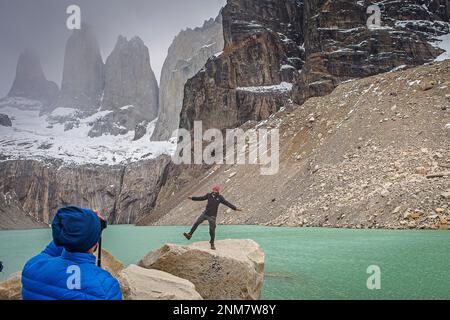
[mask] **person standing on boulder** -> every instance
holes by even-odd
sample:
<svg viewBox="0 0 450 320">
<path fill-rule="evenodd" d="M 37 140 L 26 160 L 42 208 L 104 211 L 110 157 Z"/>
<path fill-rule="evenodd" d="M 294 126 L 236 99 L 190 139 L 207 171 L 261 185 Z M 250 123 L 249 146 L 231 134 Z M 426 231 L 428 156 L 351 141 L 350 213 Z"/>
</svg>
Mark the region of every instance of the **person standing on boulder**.
<svg viewBox="0 0 450 320">
<path fill-rule="evenodd" d="M 218 210 L 219 205 L 223 204 L 235 211 L 243 211 L 232 204 L 225 199 L 220 193 L 220 185 L 214 185 L 212 189 L 212 193 L 207 193 L 206 195 L 199 197 L 189 197 L 188 199 L 195 201 L 207 201 L 206 208 L 196 221 L 192 227 L 190 233 L 182 233 L 189 241 L 198 227 L 201 223 L 207 220 L 209 224 L 209 228 L 211 249 L 215 251 L 215 237 L 216 221 Z"/>
<path fill-rule="evenodd" d="M 122 296 L 119 283 L 109 272 L 97 266 L 94 253 L 98 248 L 102 230 L 106 225 L 105 219 L 99 214 L 91 210 L 72 206 L 68 206 L 58 210 L 52 222 L 52 235 L 53 239 L 43 252 L 29 260 L 25 265 L 22 272 L 22 300 L 121 300 Z"/>
</svg>

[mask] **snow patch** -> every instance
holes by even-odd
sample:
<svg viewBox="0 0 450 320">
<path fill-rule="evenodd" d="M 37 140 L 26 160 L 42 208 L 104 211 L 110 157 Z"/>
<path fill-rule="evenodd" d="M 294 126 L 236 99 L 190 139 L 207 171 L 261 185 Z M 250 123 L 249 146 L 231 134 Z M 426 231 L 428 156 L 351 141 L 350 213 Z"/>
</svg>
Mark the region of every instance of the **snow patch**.
<svg viewBox="0 0 450 320">
<path fill-rule="evenodd" d="M 120 108 L 122 110 L 127 110 L 131 108 L 134 108 L 134 105 L 127 105 Z"/>
<path fill-rule="evenodd" d="M 296 68 L 291 65 L 285 64 L 286 65 L 282 65 L 280 69 L 281 70 L 294 69 Z"/>
<path fill-rule="evenodd" d="M 100 119 L 113 111 L 99 111 L 85 118 L 73 115 L 80 115 L 76 109 L 64 108 L 56 109 L 48 116 L 40 114 L 40 108 L 28 108 L 27 105 L 36 106 L 28 101 L 24 104 L 19 104 L 23 101 L 17 99 L 7 104 L 0 102 L 0 112 L 8 115 L 12 119 L 13 127 L 0 126 L 0 153 L 6 160 L 17 159 L 32 159 L 36 160 L 51 159 L 62 160 L 66 163 L 79 165 L 86 164 L 105 164 L 110 165 L 133 162 L 146 159 L 152 159 L 164 154 L 170 155 L 174 153 L 176 148 L 176 143 L 164 141 L 159 143 L 150 141 L 157 119 L 147 125 L 147 133 L 140 139 L 133 142 L 135 131 L 130 131 L 124 135 L 105 135 L 98 137 L 89 137 L 88 134 L 96 120 Z M 72 115 L 70 122 L 77 123 L 68 129 L 67 126 L 68 122 L 54 122 L 55 116 L 67 116 Z"/>
<path fill-rule="evenodd" d="M 421 82 L 421 80 L 412 80 L 414 81 L 409 81 L 407 82 L 408 86 L 410 86 L 419 85 Z"/>
<path fill-rule="evenodd" d="M 437 37 L 435 42 L 431 42 L 432 45 L 442 49 L 446 51 L 443 53 L 434 60 L 437 61 L 443 61 L 449 59 L 450 59 L 450 33 L 448 34 Z"/>
<path fill-rule="evenodd" d="M 77 110 L 73 108 L 67 108 L 59 107 L 52 111 L 51 114 L 52 117 L 69 117 L 76 114 L 77 112 Z"/>
<path fill-rule="evenodd" d="M 407 69 L 407 65 L 402 65 L 398 66 L 390 70 L 389 73 L 395 72 L 401 70 L 405 69 L 406 67 Z"/>
<path fill-rule="evenodd" d="M 217 43 L 215 42 L 205 45 L 202 46 L 201 49 L 206 49 L 211 47 Z"/>
<path fill-rule="evenodd" d="M 285 93 L 292 91 L 293 87 L 293 83 L 283 82 L 281 84 L 277 85 L 262 86 L 244 87 L 239 87 L 235 90 L 242 91 L 256 93 L 272 93 L 270 92 L 277 93 Z"/>
</svg>

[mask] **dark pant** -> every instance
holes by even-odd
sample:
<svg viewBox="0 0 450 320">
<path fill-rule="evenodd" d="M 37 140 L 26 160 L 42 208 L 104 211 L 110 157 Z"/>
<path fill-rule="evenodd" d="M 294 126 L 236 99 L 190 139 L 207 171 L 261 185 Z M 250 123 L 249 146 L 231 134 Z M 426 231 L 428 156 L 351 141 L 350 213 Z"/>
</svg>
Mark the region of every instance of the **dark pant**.
<svg viewBox="0 0 450 320">
<path fill-rule="evenodd" d="M 216 219 L 216 217 L 212 217 L 207 215 L 204 213 L 202 213 L 192 227 L 190 234 L 193 234 L 196 230 L 199 225 L 206 220 L 209 222 L 209 227 L 210 239 L 211 237 L 210 243 L 214 244 L 215 239 Z"/>
</svg>

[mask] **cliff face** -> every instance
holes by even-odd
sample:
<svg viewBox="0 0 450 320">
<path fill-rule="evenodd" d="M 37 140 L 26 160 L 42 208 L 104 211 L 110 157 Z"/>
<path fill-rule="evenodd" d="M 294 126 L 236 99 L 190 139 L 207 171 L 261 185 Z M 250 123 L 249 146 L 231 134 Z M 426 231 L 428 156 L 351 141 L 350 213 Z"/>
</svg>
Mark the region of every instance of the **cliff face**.
<svg viewBox="0 0 450 320">
<path fill-rule="evenodd" d="M 286 96 L 286 91 L 266 87 L 287 82 L 293 82 L 296 76 L 296 72 L 303 64 L 303 49 L 300 45 L 303 41 L 302 23 L 303 15 L 303 5 L 301 1 L 257 1 L 238 1 L 234 0 L 227 3 L 222 12 L 225 46 L 224 51 L 219 55 L 210 59 L 203 70 L 186 83 L 180 126 L 190 130 L 194 120 L 202 120 L 205 128 L 226 128 L 235 127 L 249 120 L 259 120 L 277 110 L 287 101 L 282 98 Z M 268 105 L 267 100 L 280 102 Z"/>
<path fill-rule="evenodd" d="M 59 90 L 58 86 L 53 82 L 47 80 L 42 69 L 40 61 L 37 55 L 30 51 L 26 51 L 19 56 L 17 65 L 15 78 L 12 87 L 7 96 L 10 97 L 20 97 L 39 101 L 46 105 L 53 103 L 58 94 Z"/>
<path fill-rule="evenodd" d="M 43 228 L 49 226 L 39 222 L 33 217 L 23 210 L 22 206 L 17 199 L 17 195 L 9 193 L 4 194 L 0 192 L 0 230 L 11 229 L 22 229 Z"/>
<path fill-rule="evenodd" d="M 92 165 L 72 166 L 64 165 L 60 162 L 49 162 L 45 163 L 31 160 L 21 160 L 0 162 L 0 166 L 3 177 L 0 182 L 0 193 L 10 195 L 12 200 L 19 209 L 40 222 L 50 223 L 54 214 L 59 207 L 70 204 L 74 204 L 100 210 L 108 219 L 109 223 L 133 223 L 141 215 L 151 211 L 160 188 L 164 171 L 169 159 L 163 156 L 156 159 L 139 162 L 126 166 L 96 166 Z"/>
<path fill-rule="evenodd" d="M 149 50 L 138 36 L 128 40 L 120 35 L 114 49 L 106 60 L 105 67 L 105 84 L 104 97 L 102 103 L 102 109 L 109 110 L 116 110 L 125 106 L 131 105 L 142 110 L 142 116 L 148 120 L 152 120 L 156 117 L 158 108 L 158 87 L 156 79 L 150 64 Z"/>
<path fill-rule="evenodd" d="M 433 37 L 448 32 L 448 25 L 443 21 L 448 20 L 448 1 L 435 0 L 402 2 L 398 1 L 380 3 L 382 14 L 382 27 L 368 30 L 366 23 L 370 15 L 366 13 L 368 6 L 376 1 L 357 1 L 349 0 L 339 1 L 323 0 L 305 1 L 293 0 L 287 1 L 265 0 L 229 0 L 222 12 L 225 46 L 223 53 L 210 59 L 203 70 L 186 83 L 180 126 L 190 130 L 194 120 L 202 120 L 205 128 L 230 128 L 238 126 L 249 120 L 261 120 L 290 102 L 286 97 L 286 82 L 293 85 L 291 97 L 294 101 L 301 104 L 309 97 L 330 93 L 338 83 L 354 78 L 365 77 L 387 71 L 399 66 L 412 66 L 431 61 L 443 52 L 429 43 Z"/>
<path fill-rule="evenodd" d="M 396 67 L 419 65 L 433 60 L 441 52 L 429 43 L 434 36 L 448 32 L 448 26 L 444 21 L 448 19 L 445 9 L 448 1 L 431 0 L 425 1 L 388 1 L 379 4 L 382 13 L 381 20 L 381 28 L 367 29 L 367 20 L 369 16 L 366 12 L 368 6 L 376 1 L 335 1 L 317 0 L 305 2 L 305 17 L 304 21 L 306 60 L 305 65 L 296 84 L 294 97 L 297 103 L 302 103 L 311 96 L 318 96 L 330 93 L 338 83 L 354 78 L 361 78 L 389 71 Z"/>
<path fill-rule="evenodd" d="M 221 51 L 224 45 L 221 15 L 214 19 L 206 21 L 202 27 L 184 30 L 177 35 L 169 48 L 167 57 L 162 68 L 160 86 L 160 109 L 158 117 L 158 121 L 153 135 L 152 140 L 156 141 L 169 139 L 172 135 L 173 131 L 178 128 L 180 111 L 182 106 L 184 91 L 184 86 L 187 80 L 195 75 L 199 70 L 203 68 L 208 58 Z"/>
<path fill-rule="evenodd" d="M 104 66 L 97 40 L 91 27 L 82 24 L 81 30 L 74 30 L 67 42 L 65 51 L 63 77 L 61 89 L 61 93 L 53 108 L 61 107 L 64 108 L 73 108 L 81 110 L 87 110 L 98 109 L 103 91 L 104 87 Z"/>
<path fill-rule="evenodd" d="M 143 126 L 156 118 L 158 111 L 158 84 L 150 64 L 149 50 L 140 38 L 136 37 L 129 40 L 122 36 L 119 36 L 115 48 L 107 59 L 105 65 L 105 87 L 102 103 L 102 110 L 111 110 L 114 112 L 97 122 L 89 134 L 91 137 L 100 136 L 106 133 L 117 135 L 125 133 L 131 130 L 135 130 L 136 126 L 144 122 Z"/>
</svg>

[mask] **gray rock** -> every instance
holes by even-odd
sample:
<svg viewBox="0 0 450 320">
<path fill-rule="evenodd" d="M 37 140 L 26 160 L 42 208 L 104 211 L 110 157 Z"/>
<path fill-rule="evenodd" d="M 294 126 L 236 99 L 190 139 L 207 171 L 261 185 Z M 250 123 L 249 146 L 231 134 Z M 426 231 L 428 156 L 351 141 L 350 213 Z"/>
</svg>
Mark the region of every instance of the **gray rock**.
<svg viewBox="0 0 450 320">
<path fill-rule="evenodd" d="M 150 269 L 146 269 L 132 264 L 119 273 L 118 280 L 119 280 L 124 300 L 203 300 L 199 293 L 195 290 L 195 286 L 189 281 L 159 270 Z"/>
<path fill-rule="evenodd" d="M 74 30 L 67 42 L 65 51 L 63 77 L 60 95 L 53 108 L 61 107 L 70 108 L 75 108 L 81 110 L 93 110 L 98 108 L 104 87 L 104 66 L 98 43 L 91 27 L 83 24 L 81 30 Z"/>
<path fill-rule="evenodd" d="M 211 19 L 205 22 L 203 26 L 198 28 L 185 30 L 179 33 L 175 38 L 168 51 L 168 54 L 163 66 L 161 75 L 159 100 L 160 104 L 158 119 L 152 138 L 153 141 L 164 140 L 168 140 L 172 135 L 173 131 L 178 128 L 179 116 L 182 107 L 184 91 L 184 86 L 188 79 L 192 77 L 203 68 L 208 58 L 221 51 L 224 46 L 222 23 L 221 14 L 215 20 Z"/>
<path fill-rule="evenodd" d="M 22 288 L 21 279 L 21 272 L 17 272 L 12 274 L 5 280 L 7 281 L 0 282 L 0 300 L 22 300 L 22 296 L 21 292 Z"/>
<path fill-rule="evenodd" d="M 135 135 L 133 141 L 135 141 L 139 140 L 147 133 L 147 129 L 145 125 L 143 124 L 138 124 L 135 129 Z"/>
<path fill-rule="evenodd" d="M 0 125 L 2 126 L 11 127 L 12 125 L 11 119 L 10 119 L 8 115 L 4 114 L 1 114 L 0 112 Z"/>
<path fill-rule="evenodd" d="M 133 130 L 137 124 L 145 120 L 150 121 L 156 118 L 158 111 L 158 84 L 150 64 L 149 50 L 138 36 L 128 40 L 124 36 L 119 36 L 115 48 L 107 59 L 105 65 L 105 84 L 104 97 L 102 103 L 102 109 L 107 110 L 119 111 L 122 108 L 127 109 L 127 106 L 133 106 L 132 113 L 127 115 L 128 119 L 127 123 L 121 123 L 129 130 Z"/>
<path fill-rule="evenodd" d="M 58 86 L 53 82 L 46 79 L 38 56 L 34 52 L 27 50 L 20 55 L 18 60 L 14 82 L 7 96 L 10 97 L 21 97 L 39 101 L 47 105 L 53 103 L 59 92 Z"/>
</svg>

